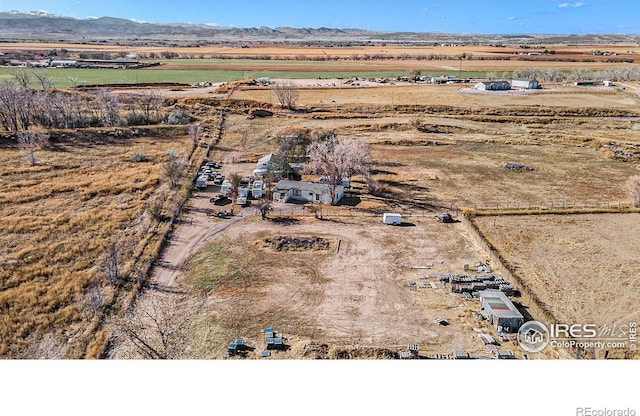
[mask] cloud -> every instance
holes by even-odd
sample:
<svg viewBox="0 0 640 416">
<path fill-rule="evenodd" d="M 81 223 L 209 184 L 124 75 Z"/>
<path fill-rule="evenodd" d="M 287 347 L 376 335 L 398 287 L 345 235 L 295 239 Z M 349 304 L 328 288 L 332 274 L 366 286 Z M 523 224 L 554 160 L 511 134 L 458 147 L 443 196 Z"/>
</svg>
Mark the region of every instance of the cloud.
<svg viewBox="0 0 640 416">
<path fill-rule="evenodd" d="M 577 2 L 573 3 L 562 3 L 558 5 L 558 8 L 578 8 L 586 6 L 586 3 L 580 2 Z"/>
<path fill-rule="evenodd" d="M 426 6 L 424 9 L 423 7 L 420 11 L 424 13 L 428 12 L 429 10 Z"/>
<path fill-rule="evenodd" d="M 505 18 L 508 19 L 506 20 L 513 21 L 517 19 L 517 17 L 513 16 L 509 16 Z"/>
<path fill-rule="evenodd" d="M 134 18 L 130 18 L 129 20 L 134 22 L 137 23 L 148 23 L 147 21 Z"/>
</svg>

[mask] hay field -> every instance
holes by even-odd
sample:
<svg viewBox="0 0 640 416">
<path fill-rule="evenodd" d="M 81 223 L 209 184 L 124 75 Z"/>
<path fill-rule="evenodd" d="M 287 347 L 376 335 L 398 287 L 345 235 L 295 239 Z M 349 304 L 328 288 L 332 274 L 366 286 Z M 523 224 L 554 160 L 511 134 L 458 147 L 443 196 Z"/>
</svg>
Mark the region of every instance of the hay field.
<svg viewBox="0 0 640 416">
<path fill-rule="evenodd" d="M 372 105 L 446 105 L 472 108 L 526 106 L 579 108 L 583 107 L 628 110 L 637 113 L 639 101 L 636 95 L 615 88 L 591 89 L 579 87 L 568 87 L 555 84 L 544 85 L 544 89 L 526 93 L 513 91 L 509 93 L 490 93 L 468 92 L 473 84 L 451 85 L 431 85 L 427 84 L 397 85 L 381 85 L 373 83 L 360 82 L 361 86 L 348 86 L 344 84 L 345 80 L 336 79 L 308 80 L 290 80 L 300 86 L 298 102 L 300 106 L 311 107 L 325 107 L 339 109 L 341 105 L 363 104 Z M 278 101 L 271 88 L 266 87 L 258 88 L 240 87 L 228 98 L 247 99 L 278 105 Z"/>
<path fill-rule="evenodd" d="M 190 144 L 184 132 L 180 135 L 176 129 L 170 128 L 145 137 L 119 137 L 93 129 L 80 133 L 70 131 L 57 133 L 47 146 L 36 151 L 37 165 L 32 167 L 23 162 L 22 154 L 11 140 L 2 139 L 0 152 L 0 251 L 0 358 L 79 358 L 87 356 L 89 349 L 101 347 L 94 331 L 100 324 L 102 308 L 118 307 L 115 302 L 130 289 L 135 275 L 119 289 L 111 285 L 97 269 L 112 240 L 123 246 L 128 245 L 132 252 L 147 258 L 157 248 L 153 243 L 148 247 L 144 246 L 148 230 L 154 227 L 153 220 L 145 213 L 149 203 L 163 188 L 160 171 L 167 149 L 172 148 L 183 154 L 190 150 Z M 132 162 L 132 152 L 142 152 L 149 161 Z M 128 261 L 121 265 L 123 271 L 131 265 Z"/>
</svg>

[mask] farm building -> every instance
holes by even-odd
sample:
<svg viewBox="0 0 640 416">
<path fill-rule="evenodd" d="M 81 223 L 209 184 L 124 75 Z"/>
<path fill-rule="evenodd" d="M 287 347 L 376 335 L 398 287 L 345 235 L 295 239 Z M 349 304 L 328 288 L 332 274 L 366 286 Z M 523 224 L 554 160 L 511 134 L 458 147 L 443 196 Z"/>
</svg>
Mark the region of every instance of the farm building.
<svg viewBox="0 0 640 416">
<path fill-rule="evenodd" d="M 481 307 L 488 315 L 488 321 L 497 328 L 500 327 L 506 332 L 516 332 L 520 327 L 523 322 L 523 316 L 503 292 L 491 290 L 479 291 L 481 303 Z"/>
<path fill-rule="evenodd" d="M 511 86 L 509 82 L 505 80 L 492 80 L 488 81 L 482 81 L 477 83 L 474 88 L 478 90 L 489 91 L 511 90 Z"/>
<path fill-rule="evenodd" d="M 511 80 L 511 84 L 512 88 L 532 89 L 536 89 L 540 88 L 539 83 L 536 79 L 522 78 L 516 78 Z"/>
<path fill-rule="evenodd" d="M 340 185 L 334 186 L 334 197 L 332 202 L 331 185 L 327 184 L 285 180 L 281 180 L 276 185 L 273 192 L 273 200 L 278 202 L 285 203 L 292 200 L 336 205 L 342 198 L 344 194 L 344 187 Z"/>
</svg>

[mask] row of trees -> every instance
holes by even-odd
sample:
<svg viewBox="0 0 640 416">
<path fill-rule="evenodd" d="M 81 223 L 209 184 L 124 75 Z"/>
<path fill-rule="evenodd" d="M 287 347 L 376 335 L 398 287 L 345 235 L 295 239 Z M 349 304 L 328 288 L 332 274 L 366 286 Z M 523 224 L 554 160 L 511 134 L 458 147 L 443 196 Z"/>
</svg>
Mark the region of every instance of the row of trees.
<svg viewBox="0 0 640 416">
<path fill-rule="evenodd" d="M 563 82 L 589 79 L 598 80 L 625 81 L 636 81 L 640 80 L 640 69 L 636 66 L 625 66 L 595 71 L 581 69 L 575 69 L 571 71 L 564 71 L 552 68 L 544 69 L 538 69 L 532 68 L 513 71 L 512 73 L 503 73 L 503 78 L 535 78 L 543 82 Z M 498 78 L 496 72 L 486 74 L 488 78 Z"/>
<path fill-rule="evenodd" d="M 34 85 L 34 80 L 27 72 L 15 71 L 12 79 L 0 83 L 0 127 L 7 132 L 17 132 L 27 130 L 34 125 L 46 128 L 74 128 L 94 126 L 110 127 L 120 125 L 134 125 L 155 123 L 161 121 L 164 98 L 158 93 L 150 90 L 123 98 L 105 89 L 89 92 L 53 90 L 51 80 L 37 71 L 32 72 L 38 85 Z"/>
</svg>

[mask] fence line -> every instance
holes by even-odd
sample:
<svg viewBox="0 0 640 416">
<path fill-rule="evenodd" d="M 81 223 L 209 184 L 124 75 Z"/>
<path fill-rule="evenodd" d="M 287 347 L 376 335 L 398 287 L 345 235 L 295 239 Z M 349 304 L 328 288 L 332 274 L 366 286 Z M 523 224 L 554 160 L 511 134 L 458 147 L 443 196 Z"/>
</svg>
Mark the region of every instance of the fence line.
<svg viewBox="0 0 640 416">
<path fill-rule="evenodd" d="M 632 204 L 627 201 L 606 201 L 588 200 L 586 201 L 571 201 L 547 202 L 543 201 L 535 202 L 521 202 L 517 201 L 495 202 L 483 202 L 466 205 L 470 208 L 478 210 L 542 210 L 565 209 L 614 209 L 631 208 Z"/>
</svg>

